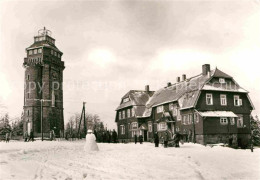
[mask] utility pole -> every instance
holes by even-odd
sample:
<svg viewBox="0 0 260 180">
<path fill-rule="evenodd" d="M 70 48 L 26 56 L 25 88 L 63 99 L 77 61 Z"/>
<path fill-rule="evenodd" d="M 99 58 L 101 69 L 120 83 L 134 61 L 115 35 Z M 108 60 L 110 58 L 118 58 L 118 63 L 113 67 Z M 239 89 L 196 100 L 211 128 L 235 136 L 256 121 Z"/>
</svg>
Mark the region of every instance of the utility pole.
<svg viewBox="0 0 260 180">
<path fill-rule="evenodd" d="M 84 125 L 84 132 L 86 137 L 87 131 L 86 133 L 87 127 L 85 113 L 85 106 L 86 102 L 83 102 L 83 106 L 81 115 L 78 129 L 78 136 L 80 139 L 80 129 L 82 117 L 84 118 L 84 123 L 83 121 Z"/>
</svg>

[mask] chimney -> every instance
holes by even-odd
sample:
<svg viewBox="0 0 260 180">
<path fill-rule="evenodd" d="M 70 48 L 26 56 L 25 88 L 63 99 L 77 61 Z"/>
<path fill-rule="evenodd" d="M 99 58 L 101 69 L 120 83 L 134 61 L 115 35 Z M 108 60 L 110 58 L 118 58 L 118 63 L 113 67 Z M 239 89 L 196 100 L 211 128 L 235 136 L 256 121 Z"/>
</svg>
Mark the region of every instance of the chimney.
<svg viewBox="0 0 260 180">
<path fill-rule="evenodd" d="M 178 82 L 180 82 L 180 77 L 177 77 L 176 80 Z"/>
<path fill-rule="evenodd" d="M 149 92 L 149 85 L 146 85 L 145 87 L 145 91 L 148 92 Z"/>
<path fill-rule="evenodd" d="M 183 74 L 182 77 L 182 81 L 185 81 L 186 79 L 186 74 Z"/>
<path fill-rule="evenodd" d="M 210 73 L 210 64 L 205 64 L 203 65 L 202 66 L 202 73 L 203 75 L 207 75 L 208 73 L 209 71 Z"/>
<path fill-rule="evenodd" d="M 167 88 L 168 87 L 172 85 L 171 82 L 168 82 L 167 84 Z"/>
</svg>

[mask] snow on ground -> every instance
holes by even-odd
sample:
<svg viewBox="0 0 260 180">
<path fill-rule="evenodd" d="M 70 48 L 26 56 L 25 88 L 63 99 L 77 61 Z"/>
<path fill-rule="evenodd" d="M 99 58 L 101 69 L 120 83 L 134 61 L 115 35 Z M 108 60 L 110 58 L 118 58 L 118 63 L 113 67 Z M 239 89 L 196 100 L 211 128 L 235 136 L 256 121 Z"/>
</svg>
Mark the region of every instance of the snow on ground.
<svg viewBox="0 0 260 180">
<path fill-rule="evenodd" d="M 64 179 L 68 180 L 73 179 L 158 179 L 226 179 L 230 180 L 233 179 L 260 179 L 260 149 L 255 149 L 253 153 L 249 150 L 237 150 L 225 147 L 206 147 L 198 144 L 186 143 L 179 148 L 162 148 L 164 147 L 155 148 L 153 143 L 135 144 L 112 144 L 98 143 L 100 151 L 88 153 L 84 152 L 85 140 L 80 141 L 60 141 L 12 142 L 8 143 L 0 142 L 0 179 L 17 179 L 21 180 L 26 179 Z"/>
</svg>

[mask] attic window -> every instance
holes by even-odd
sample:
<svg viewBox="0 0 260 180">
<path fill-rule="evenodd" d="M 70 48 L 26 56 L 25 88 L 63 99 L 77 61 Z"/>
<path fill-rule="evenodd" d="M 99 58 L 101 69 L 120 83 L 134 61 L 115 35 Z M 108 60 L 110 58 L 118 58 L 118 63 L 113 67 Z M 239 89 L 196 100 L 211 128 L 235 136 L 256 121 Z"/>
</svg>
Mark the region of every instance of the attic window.
<svg viewBox="0 0 260 180">
<path fill-rule="evenodd" d="M 157 113 L 159 113 L 163 112 L 164 108 L 162 104 L 161 106 L 158 106 L 157 109 Z"/>
<path fill-rule="evenodd" d="M 124 98 L 123 101 L 123 103 L 130 101 L 130 99 L 128 98 Z"/>
<path fill-rule="evenodd" d="M 225 83 L 225 79 L 223 78 L 219 78 L 219 82 L 221 83 Z"/>
</svg>

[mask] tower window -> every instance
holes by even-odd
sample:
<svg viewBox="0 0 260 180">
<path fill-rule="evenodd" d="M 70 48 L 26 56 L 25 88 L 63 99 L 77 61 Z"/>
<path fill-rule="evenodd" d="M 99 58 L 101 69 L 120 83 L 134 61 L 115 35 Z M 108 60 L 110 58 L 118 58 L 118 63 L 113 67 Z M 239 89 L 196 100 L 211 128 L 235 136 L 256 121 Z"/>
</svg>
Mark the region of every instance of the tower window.
<svg viewBox="0 0 260 180">
<path fill-rule="evenodd" d="M 38 42 L 39 40 L 38 36 L 36 39 L 35 37 L 35 41 Z"/>
<path fill-rule="evenodd" d="M 27 97 L 29 100 L 30 96 L 30 93 L 27 93 Z"/>
<path fill-rule="evenodd" d="M 32 55 L 33 51 L 31 50 L 29 50 L 29 55 Z"/>
<path fill-rule="evenodd" d="M 58 53 L 54 52 L 54 55 L 57 56 L 57 54 Z"/>
<path fill-rule="evenodd" d="M 29 117 L 29 111 L 28 109 L 27 114 Z"/>
<path fill-rule="evenodd" d="M 38 53 L 42 53 L 42 49 L 38 49 Z"/>
<path fill-rule="evenodd" d="M 51 50 L 51 54 L 53 55 L 53 50 Z"/>
<path fill-rule="evenodd" d="M 30 75 L 28 73 L 27 78 L 27 80 L 30 80 Z"/>
<path fill-rule="evenodd" d="M 60 59 L 60 54 L 58 52 L 58 56 Z"/>
<path fill-rule="evenodd" d="M 34 54 L 37 54 L 37 49 L 34 49 Z"/>
</svg>

